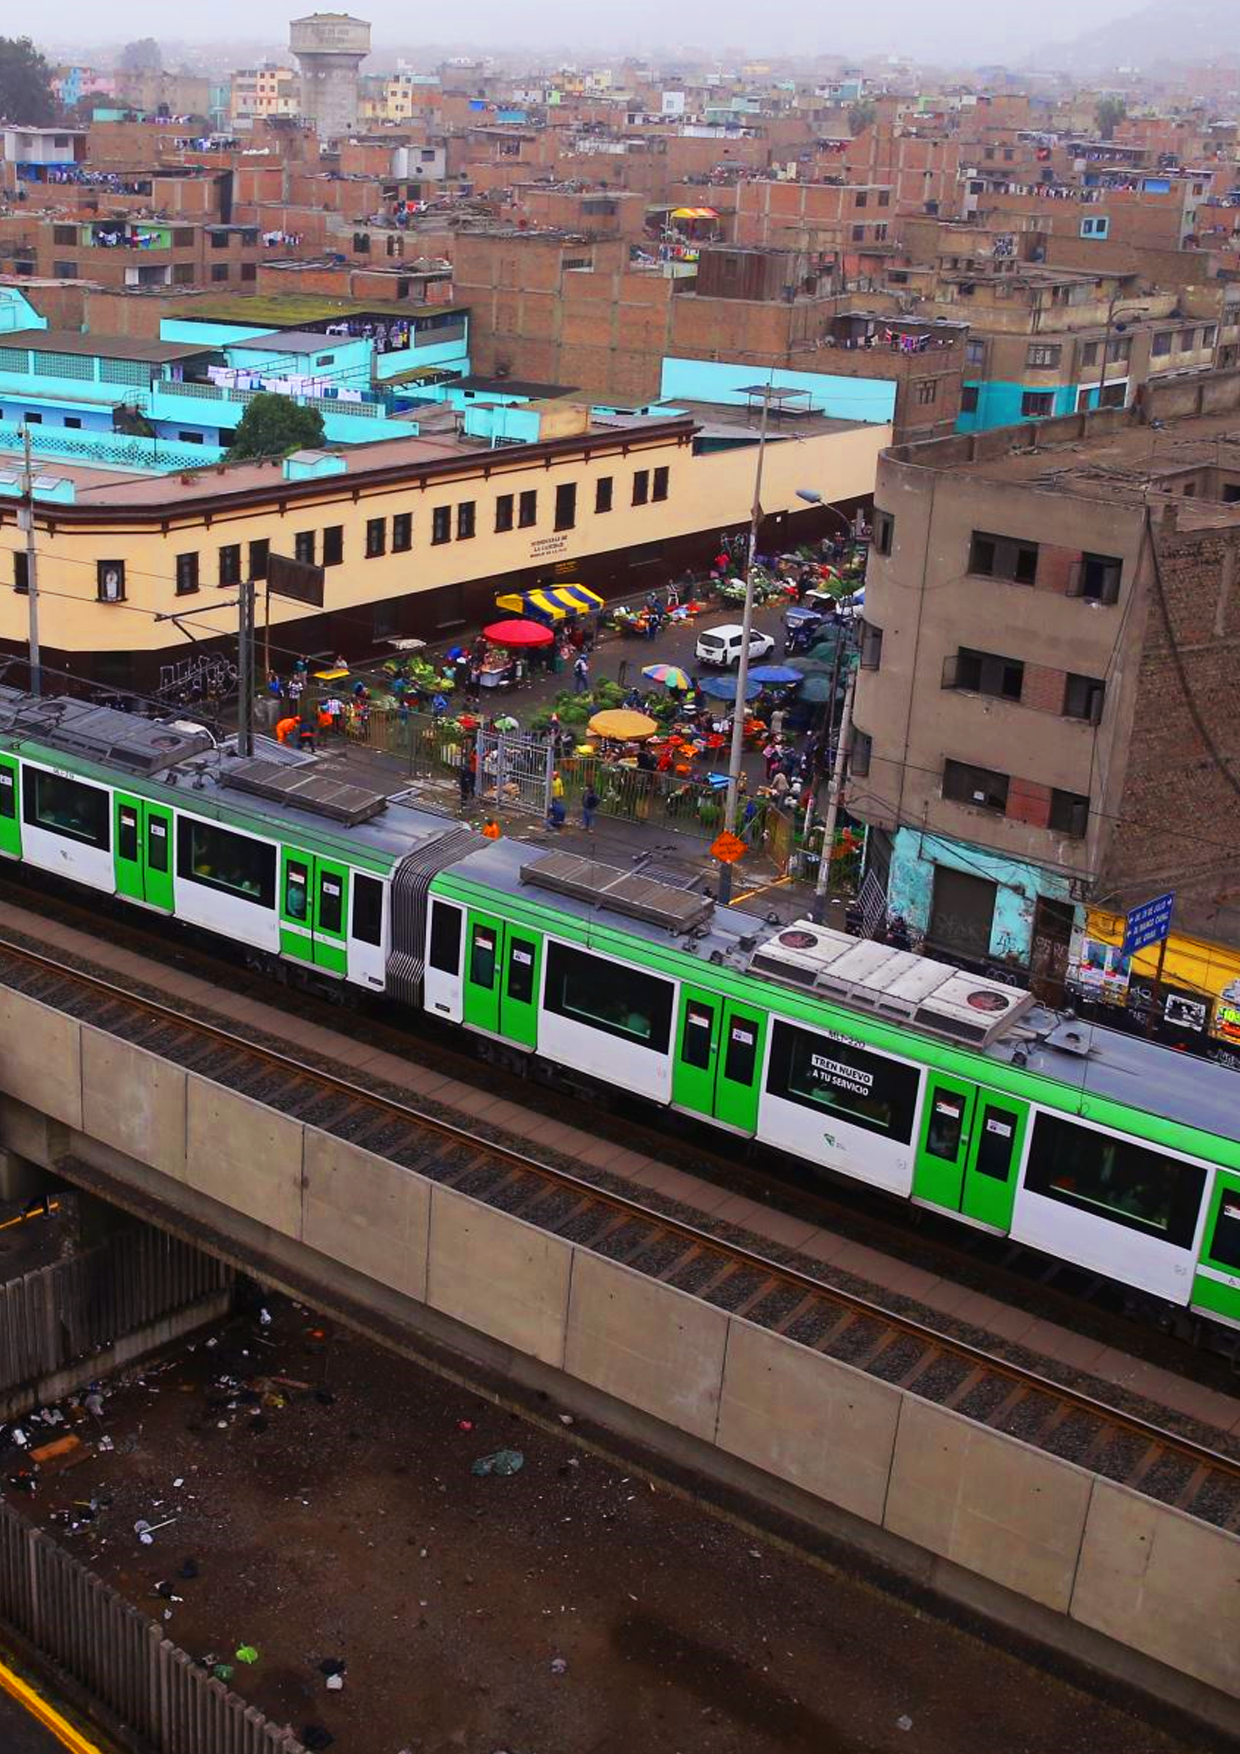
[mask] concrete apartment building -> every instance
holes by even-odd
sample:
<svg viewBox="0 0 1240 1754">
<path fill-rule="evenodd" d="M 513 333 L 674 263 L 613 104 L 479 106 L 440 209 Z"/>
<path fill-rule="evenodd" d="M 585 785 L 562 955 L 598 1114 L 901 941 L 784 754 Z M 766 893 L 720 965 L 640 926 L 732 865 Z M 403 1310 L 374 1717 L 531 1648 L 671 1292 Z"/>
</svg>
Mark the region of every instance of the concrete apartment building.
<svg viewBox="0 0 1240 1754">
<path fill-rule="evenodd" d="M 1116 914 L 1171 889 L 1176 891 L 1176 929 L 1212 943 L 1240 944 L 1238 732 L 1233 697 L 1240 638 L 1240 373 L 1230 371 L 1152 387 L 1144 410 L 1108 411 L 889 450 L 879 463 L 848 808 L 872 827 L 870 863 L 886 886 L 888 901 L 935 948 L 973 963 L 1006 962 L 1057 992 L 1073 926 L 1085 905 Z"/>
</svg>

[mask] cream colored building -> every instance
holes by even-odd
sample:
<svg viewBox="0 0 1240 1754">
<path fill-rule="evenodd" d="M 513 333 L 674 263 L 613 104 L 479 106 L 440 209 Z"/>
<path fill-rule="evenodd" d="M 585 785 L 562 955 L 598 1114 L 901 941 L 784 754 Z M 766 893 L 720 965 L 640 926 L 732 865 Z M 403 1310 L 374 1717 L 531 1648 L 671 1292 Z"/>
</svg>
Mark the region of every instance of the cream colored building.
<svg viewBox="0 0 1240 1754">
<path fill-rule="evenodd" d="M 609 596 L 639 595 L 713 559 L 721 533 L 748 525 L 757 451 L 754 430 L 737 419 L 734 440 L 685 416 L 600 426 L 583 409 L 556 403 L 543 416 L 538 442 L 496 448 L 449 436 L 401 439 L 269 463 L 223 466 L 177 477 L 138 476 L 47 462 L 40 467 L 48 499 L 38 502 L 36 521 L 41 640 L 45 664 L 113 687 L 157 687 L 163 667 L 236 636 L 236 583 L 247 574 L 262 580 L 271 553 L 308 560 L 324 567 L 325 603 L 322 613 L 278 596 L 270 601 L 274 662 L 287 669 L 293 654 L 362 656 L 398 635 L 444 640 L 489 618 L 496 593 L 575 579 Z M 846 509 L 868 499 L 890 427 L 818 419 L 768 443 L 763 477 L 764 543 L 783 546 L 838 527 L 838 517 L 797 500 L 797 488 L 810 487 Z M 0 641 L 9 653 L 26 650 L 27 606 L 16 504 L 0 499 L 0 561 L 9 589 L 0 591 Z M 195 611 L 181 631 L 167 616 Z"/>
</svg>

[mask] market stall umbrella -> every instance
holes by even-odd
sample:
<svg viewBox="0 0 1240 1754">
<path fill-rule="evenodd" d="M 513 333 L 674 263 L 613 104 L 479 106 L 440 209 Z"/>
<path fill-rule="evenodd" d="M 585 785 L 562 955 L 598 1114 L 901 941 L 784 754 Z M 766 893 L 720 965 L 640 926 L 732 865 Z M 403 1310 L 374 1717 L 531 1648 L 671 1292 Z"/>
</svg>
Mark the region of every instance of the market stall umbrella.
<svg viewBox="0 0 1240 1754">
<path fill-rule="evenodd" d="M 555 636 L 550 628 L 528 620 L 512 619 L 493 623 L 483 629 L 484 637 L 499 646 L 511 649 L 544 646 L 553 643 Z"/>
<path fill-rule="evenodd" d="M 790 686 L 798 684 L 804 679 L 801 671 L 793 668 L 789 665 L 767 665 L 753 668 L 749 670 L 749 679 L 765 685 L 776 686 Z"/>
<path fill-rule="evenodd" d="M 691 686 L 691 679 L 684 670 L 676 666 L 664 663 L 658 663 L 643 668 L 641 673 L 644 678 L 661 683 L 671 689 L 684 690 Z"/>
<path fill-rule="evenodd" d="M 839 684 L 834 689 L 830 676 L 826 674 L 813 674 L 806 678 L 797 697 L 801 702 L 815 705 L 822 704 L 832 699 L 833 693 L 839 693 Z"/>
<path fill-rule="evenodd" d="M 808 656 L 789 659 L 787 668 L 796 670 L 802 678 L 830 676 L 834 667 L 833 659 Z"/>
<path fill-rule="evenodd" d="M 588 728 L 591 733 L 601 737 L 618 740 L 643 740 L 657 733 L 659 726 L 655 720 L 642 713 L 626 709 L 608 709 L 596 713 L 589 721 Z"/>
<path fill-rule="evenodd" d="M 701 692 L 714 699 L 725 701 L 735 701 L 737 690 L 736 678 L 722 677 L 708 677 L 700 683 Z M 762 683 L 754 680 L 752 671 L 745 692 L 746 701 L 754 699 L 762 692 Z"/>
</svg>

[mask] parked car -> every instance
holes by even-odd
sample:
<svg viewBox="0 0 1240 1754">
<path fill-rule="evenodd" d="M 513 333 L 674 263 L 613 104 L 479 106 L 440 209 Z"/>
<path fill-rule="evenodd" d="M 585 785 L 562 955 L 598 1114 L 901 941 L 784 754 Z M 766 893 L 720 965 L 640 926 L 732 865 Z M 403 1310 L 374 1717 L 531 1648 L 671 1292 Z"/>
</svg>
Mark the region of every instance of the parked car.
<svg viewBox="0 0 1240 1754">
<path fill-rule="evenodd" d="M 695 656 L 700 663 L 725 668 L 737 664 L 743 647 L 744 631 L 740 624 L 726 624 L 700 632 L 696 643 Z M 764 657 L 774 650 L 775 641 L 769 634 L 753 629 L 750 636 L 749 653 L 750 661 Z"/>
</svg>

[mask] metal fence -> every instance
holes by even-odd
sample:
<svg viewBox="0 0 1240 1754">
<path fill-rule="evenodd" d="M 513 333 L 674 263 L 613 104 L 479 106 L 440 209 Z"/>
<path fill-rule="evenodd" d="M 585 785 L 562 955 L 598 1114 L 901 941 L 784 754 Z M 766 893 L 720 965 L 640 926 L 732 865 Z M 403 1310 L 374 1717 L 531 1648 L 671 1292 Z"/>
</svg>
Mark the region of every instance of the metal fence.
<svg viewBox="0 0 1240 1754">
<path fill-rule="evenodd" d="M 161 1628 L 5 1503 L 0 1505 L 0 1620 L 154 1754 L 306 1754 L 290 1729 L 279 1728 L 195 1664 L 188 1655 L 165 1639 Z"/>
<path fill-rule="evenodd" d="M 90 1356 L 109 1342 L 194 1303 L 232 1283 L 232 1270 L 184 1242 L 153 1229 L 122 1230 L 100 1245 L 0 1285 L 0 1393 L 31 1384 Z"/>
</svg>

